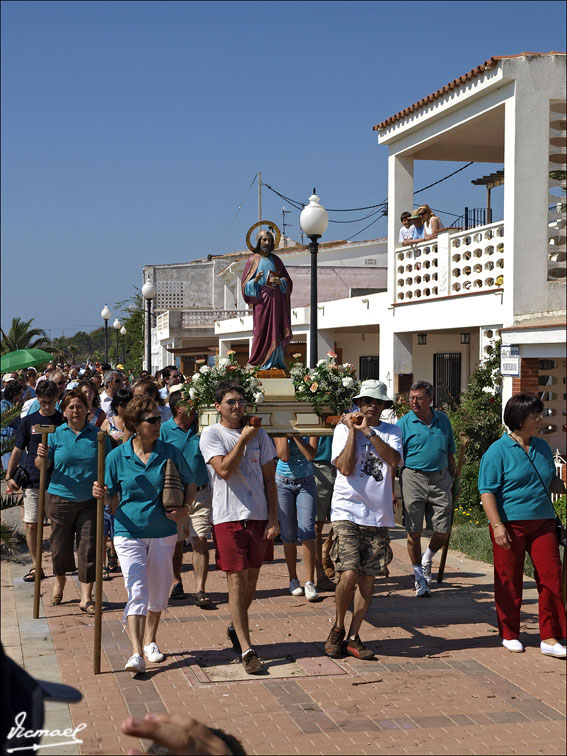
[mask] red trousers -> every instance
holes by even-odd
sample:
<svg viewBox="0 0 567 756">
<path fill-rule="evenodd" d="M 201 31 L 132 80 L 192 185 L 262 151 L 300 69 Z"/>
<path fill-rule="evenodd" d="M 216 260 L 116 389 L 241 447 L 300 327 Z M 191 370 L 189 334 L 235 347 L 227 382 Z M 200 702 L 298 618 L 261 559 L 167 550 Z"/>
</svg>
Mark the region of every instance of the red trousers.
<svg viewBox="0 0 567 756">
<path fill-rule="evenodd" d="M 539 595 L 539 627 L 541 639 L 563 639 L 566 635 L 565 609 L 562 603 L 561 590 L 561 565 L 556 531 L 555 520 L 549 519 L 511 521 L 504 523 L 511 538 L 510 549 L 502 548 L 495 543 L 492 526 L 490 532 L 493 545 L 494 565 L 494 582 L 495 600 L 500 637 L 507 640 L 518 639 L 520 627 L 520 610 L 522 601 L 523 573 L 525 554 L 530 554 L 534 567 L 534 575 Z"/>
</svg>

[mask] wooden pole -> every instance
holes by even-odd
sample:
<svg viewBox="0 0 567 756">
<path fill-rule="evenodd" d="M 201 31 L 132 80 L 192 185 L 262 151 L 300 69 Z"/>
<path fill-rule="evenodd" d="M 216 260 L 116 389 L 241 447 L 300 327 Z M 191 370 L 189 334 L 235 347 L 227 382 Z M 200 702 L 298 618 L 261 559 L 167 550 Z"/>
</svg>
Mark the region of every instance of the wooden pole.
<svg viewBox="0 0 567 756">
<path fill-rule="evenodd" d="M 95 675 L 100 673 L 101 663 L 101 641 L 102 619 L 102 576 L 104 552 L 104 496 L 97 498 L 96 541 L 96 561 L 95 584 L 95 621 L 94 644 L 94 662 L 93 667 Z M 105 455 L 105 448 L 106 434 L 100 430 L 97 434 L 98 454 L 98 461 L 97 480 L 100 487 L 104 489 Z"/>
<path fill-rule="evenodd" d="M 437 576 L 437 582 L 442 583 L 446 563 L 451 533 L 454 508 L 459 497 L 459 492 L 457 494 L 452 502 L 451 527 L 447 540 L 443 547 Z M 457 468 L 456 472 L 455 483 L 459 483 L 465 455 L 466 448 L 471 439 L 465 434 L 461 432 L 459 435 L 461 443 Z"/>
<path fill-rule="evenodd" d="M 36 562 L 34 586 L 33 619 L 39 619 L 39 606 L 41 582 L 42 566 L 43 528 L 43 522 L 45 507 L 46 473 L 46 467 L 47 457 L 42 457 L 40 461 L 40 479 L 36 546 Z M 42 437 L 41 442 L 46 447 L 48 443 L 48 435 L 56 430 L 54 425 L 36 425 L 33 429 L 35 433 L 41 432 Z"/>
</svg>

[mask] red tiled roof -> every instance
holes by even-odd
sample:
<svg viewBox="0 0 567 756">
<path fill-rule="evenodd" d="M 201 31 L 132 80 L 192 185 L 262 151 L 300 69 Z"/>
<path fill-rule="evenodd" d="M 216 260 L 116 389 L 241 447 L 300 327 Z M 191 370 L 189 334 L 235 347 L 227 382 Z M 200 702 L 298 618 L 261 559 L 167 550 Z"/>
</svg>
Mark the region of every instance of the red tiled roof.
<svg viewBox="0 0 567 756">
<path fill-rule="evenodd" d="M 497 66 L 500 60 L 525 56 L 534 56 L 565 55 L 565 52 L 557 51 L 552 51 L 548 53 L 523 52 L 519 54 L 513 55 L 494 56 L 487 60 L 482 64 L 450 82 L 448 84 L 382 122 L 373 126 L 373 130 L 376 131 L 383 129 L 404 118 L 413 112 L 453 90 L 475 77 Z"/>
</svg>

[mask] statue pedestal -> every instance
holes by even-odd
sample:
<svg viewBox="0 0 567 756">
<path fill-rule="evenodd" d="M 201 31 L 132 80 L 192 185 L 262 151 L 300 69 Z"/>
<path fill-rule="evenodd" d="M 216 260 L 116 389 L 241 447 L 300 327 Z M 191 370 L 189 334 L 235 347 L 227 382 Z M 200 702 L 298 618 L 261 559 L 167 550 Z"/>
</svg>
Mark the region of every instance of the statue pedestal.
<svg viewBox="0 0 567 756">
<path fill-rule="evenodd" d="M 334 426 L 325 423 L 323 419 L 314 413 L 309 402 L 297 401 L 293 381 L 289 378 L 262 378 L 262 388 L 264 395 L 264 401 L 253 414 L 262 419 L 262 427 L 269 435 L 282 435 L 292 433 L 308 436 L 333 435 Z M 200 410 L 199 421 L 201 428 L 214 424 L 219 420 L 218 413 L 214 407 L 207 407 Z"/>
</svg>

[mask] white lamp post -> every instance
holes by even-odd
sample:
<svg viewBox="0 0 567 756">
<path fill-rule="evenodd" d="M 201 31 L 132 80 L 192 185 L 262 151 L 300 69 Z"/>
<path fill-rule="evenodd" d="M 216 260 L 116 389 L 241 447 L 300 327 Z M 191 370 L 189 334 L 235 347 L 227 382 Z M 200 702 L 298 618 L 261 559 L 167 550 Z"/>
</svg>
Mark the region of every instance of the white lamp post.
<svg viewBox="0 0 567 756">
<path fill-rule="evenodd" d="M 115 367 L 119 362 L 119 330 L 121 329 L 122 325 L 118 318 L 116 318 L 113 324 L 113 328 L 115 329 L 116 333 L 116 358 Z"/>
<path fill-rule="evenodd" d="M 309 364 L 311 368 L 315 367 L 318 358 L 317 347 L 318 338 L 317 315 L 317 265 L 318 241 L 328 227 L 328 213 L 321 204 L 314 188 L 313 193 L 309 199 L 309 204 L 302 211 L 300 215 L 300 223 L 301 227 L 310 240 L 311 266 L 310 301 L 310 339 Z"/>
<path fill-rule="evenodd" d="M 127 329 L 123 325 L 120 330 L 120 332 L 122 336 L 122 364 L 125 365 L 125 336 L 127 332 Z"/>
<path fill-rule="evenodd" d="M 155 285 L 148 280 L 142 287 L 142 294 L 147 303 L 147 369 L 150 376 L 152 372 L 151 367 L 151 313 L 152 301 L 155 297 L 157 292 Z"/>
<path fill-rule="evenodd" d="M 111 316 L 111 312 L 106 303 L 101 312 L 101 317 L 103 318 L 105 325 L 105 362 L 108 363 L 108 321 Z"/>
</svg>

